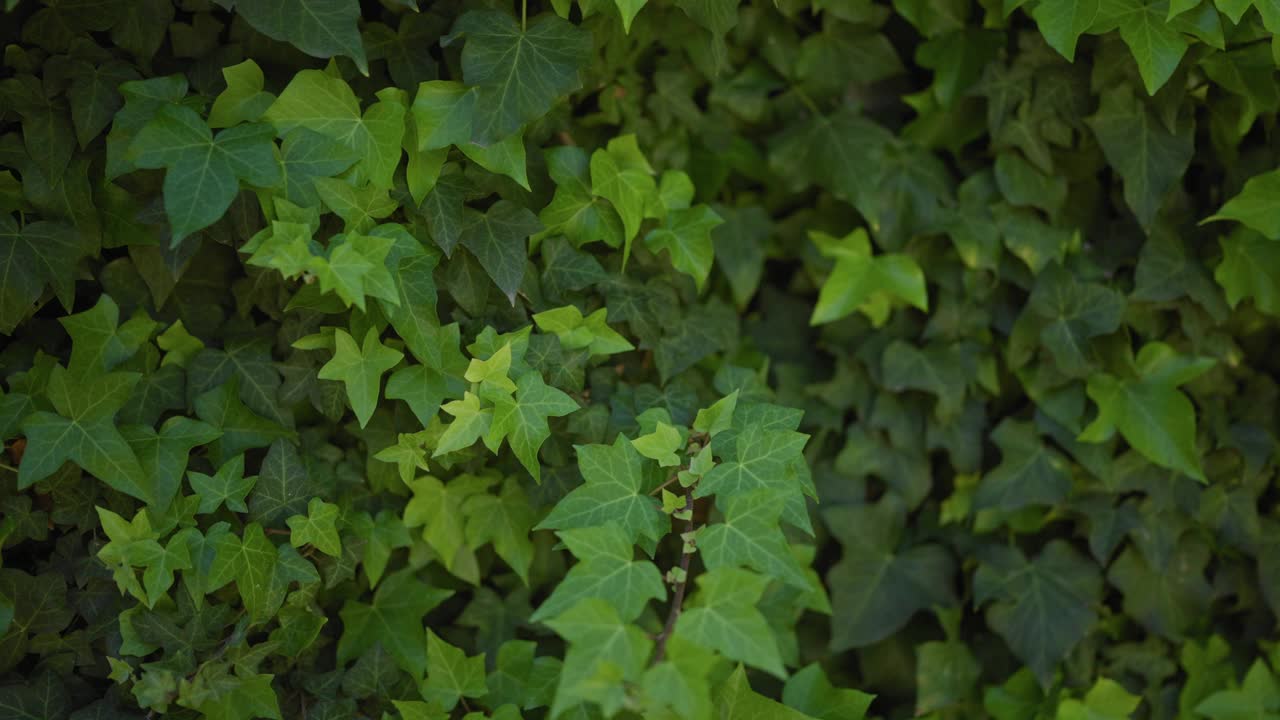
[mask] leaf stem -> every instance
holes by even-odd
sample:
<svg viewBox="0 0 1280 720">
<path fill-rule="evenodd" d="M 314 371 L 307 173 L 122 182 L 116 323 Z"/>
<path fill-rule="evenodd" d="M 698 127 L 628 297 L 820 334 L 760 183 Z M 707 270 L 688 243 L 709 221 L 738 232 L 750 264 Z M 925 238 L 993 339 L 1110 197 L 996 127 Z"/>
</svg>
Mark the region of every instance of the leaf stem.
<svg viewBox="0 0 1280 720">
<path fill-rule="evenodd" d="M 652 490 L 648 495 L 655 496 L 661 493 L 661 491 L 673 484 L 679 477 L 679 471 L 685 468 L 681 467 L 676 470 L 669 478 L 660 485 Z"/>
<path fill-rule="evenodd" d="M 522 33 L 527 31 L 527 0 L 521 0 L 522 4 L 521 11 L 521 25 Z"/>
<path fill-rule="evenodd" d="M 19 468 L 4 463 L 0 463 L 0 469 L 9 471 L 14 472 L 19 472 Z"/>
<path fill-rule="evenodd" d="M 821 110 L 815 102 L 808 95 L 802 88 L 797 85 L 793 85 L 791 89 L 806 107 L 812 111 L 815 115 L 822 116 L 823 114 Z"/>
<path fill-rule="evenodd" d="M 676 623 L 680 615 L 688 584 L 688 575 L 692 557 L 692 550 L 682 537 L 682 554 L 680 562 L 681 577 L 676 585 L 672 603 L 662 631 L 656 640 L 655 653 L 651 664 L 656 665 L 664 659 L 667 642 L 673 631 Z M 693 490 L 690 488 L 685 491 L 685 503 L 684 510 L 690 514 L 686 527 L 685 533 L 693 532 L 694 527 L 693 507 L 694 505 Z"/>
</svg>

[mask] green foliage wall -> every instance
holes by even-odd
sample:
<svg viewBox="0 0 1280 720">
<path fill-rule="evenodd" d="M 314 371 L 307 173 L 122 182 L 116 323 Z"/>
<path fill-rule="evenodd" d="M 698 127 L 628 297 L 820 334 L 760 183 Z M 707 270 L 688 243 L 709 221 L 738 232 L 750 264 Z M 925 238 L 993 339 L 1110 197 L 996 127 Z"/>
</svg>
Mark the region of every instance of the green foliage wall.
<svg viewBox="0 0 1280 720">
<path fill-rule="evenodd" d="M 1275 483 L 1280 292 L 1280 175 L 1276 141 L 1280 6 L 1267 0 L 6 0 L 0 19 L 0 380 L 0 719 L 183 718 L 638 718 L 702 720 L 911 718 L 1280 718 L 1280 530 Z"/>
</svg>

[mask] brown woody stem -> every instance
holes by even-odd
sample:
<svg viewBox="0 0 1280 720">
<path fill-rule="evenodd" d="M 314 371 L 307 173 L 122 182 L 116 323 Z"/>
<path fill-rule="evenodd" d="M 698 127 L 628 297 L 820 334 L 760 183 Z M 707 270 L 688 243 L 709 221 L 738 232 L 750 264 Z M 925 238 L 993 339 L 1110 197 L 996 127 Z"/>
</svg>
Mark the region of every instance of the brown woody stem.
<svg viewBox="0 0 1280 720">
<path fill-rule="evenodd" d="M 656 665 L 664 659 L 667 642 L 681 613 L 689 578 L 688 574 L 693 552 L 688 543 L 682 537 L 682 554 L 680 562 L 681 576 L 676 585 L 673 600 L 663 630 L 657 638 L 655 652 L 652 664 Z M 685 502 L 684 511 L 689 513 L 685 533 L 692 532 L 694 528 L 693 507 L 694 503 L 692 487 L 685 491 Z"/>
</svg>

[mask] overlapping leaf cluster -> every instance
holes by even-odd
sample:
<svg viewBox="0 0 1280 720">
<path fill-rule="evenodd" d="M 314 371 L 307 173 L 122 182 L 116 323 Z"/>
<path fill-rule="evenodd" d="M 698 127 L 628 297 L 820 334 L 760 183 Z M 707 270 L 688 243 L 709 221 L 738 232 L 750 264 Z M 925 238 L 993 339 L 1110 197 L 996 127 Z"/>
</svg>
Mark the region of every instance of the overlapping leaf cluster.
<svg viewBox="0 0 1280 720">
<path fill-rule="evenodd" d="M 1280 714 L 1280 570 L 1275 502 L 1280 294 L 1280 157 L 1271 138 L 1280 104 L 1280 10 L 1266 0 L 386 0 L 5 0 L 0 110 L 0 718 L 728 718 L 1238 718 Z"/>
</svg>

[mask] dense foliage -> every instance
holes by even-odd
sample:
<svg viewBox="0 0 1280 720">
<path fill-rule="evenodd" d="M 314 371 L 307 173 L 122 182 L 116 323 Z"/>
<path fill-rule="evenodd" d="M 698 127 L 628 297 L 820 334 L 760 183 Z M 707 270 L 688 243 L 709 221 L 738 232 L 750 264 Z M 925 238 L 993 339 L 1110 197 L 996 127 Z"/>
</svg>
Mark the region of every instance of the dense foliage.
<svg viewBox="0 0 1280 720">
<path fill-rule="evenodd" d="M 1280 331 L 1279 4 L 1266 0 L 9 0 L 0 16 L 0 379 L 0 719 L 213 718 L 636 718 L 704 720 L 909 718 L 1280 718 L 1280 520 L 1275 482 Z"/>
</svg>

